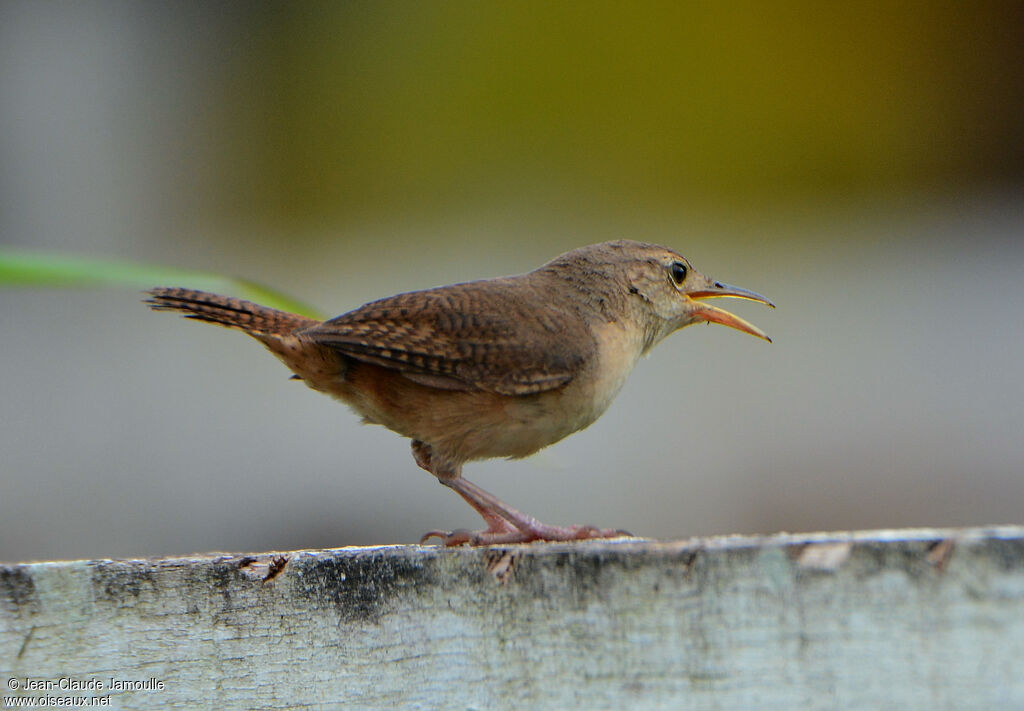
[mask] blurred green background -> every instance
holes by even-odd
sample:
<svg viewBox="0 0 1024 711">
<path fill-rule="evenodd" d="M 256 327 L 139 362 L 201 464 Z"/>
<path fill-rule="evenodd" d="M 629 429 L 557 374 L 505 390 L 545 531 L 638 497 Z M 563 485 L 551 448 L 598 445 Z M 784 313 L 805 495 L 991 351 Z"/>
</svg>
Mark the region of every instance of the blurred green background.
<svg viewBox="0 0 1024 711">
<path fill-rule="evenodd" d="M 1017 2 L 700 3 L 384 2 L 369 3 L 41 2 L 0 2 L 0 244 L 209 270 L 262 281 L 335 314 L 397 291 L 528 270 L 566 249 L 623 236 L 671 245 L 709 275 L 768 294 L 779 310 L 734 306 L 776 339 L 771 346 L 722 328 L 691 328 L 670 338 L 641 364 L 610 411 L 595 426 L 527 460 L 468 465 L 467 477 L 550 523 L 588 522 L 665 538 L 713 533 L 1023 522 L 1024 452 L 1024 4 Z M 216 550 L 255 550 L 411 541 L 430 528 L 478 527 L 472 511 L 413 464 L 406 442 L 287 379 L 287 370 L 245 337 L 147 312 L 133 291 L 0 290 L 0 559 L 132 556 Z"/>
</svg>

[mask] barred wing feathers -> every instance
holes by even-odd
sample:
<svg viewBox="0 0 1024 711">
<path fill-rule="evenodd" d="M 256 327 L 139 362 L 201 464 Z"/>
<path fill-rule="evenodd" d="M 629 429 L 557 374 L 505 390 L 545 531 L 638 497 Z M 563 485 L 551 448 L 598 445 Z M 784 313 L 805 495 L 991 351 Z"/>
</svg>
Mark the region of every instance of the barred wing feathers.
<svg viewBox="0 0 1024 711">
<path fill-rule="evenodd" d="M 397 370 L 419 382 L 459 389 L 489 391 L 506 395 L 525 395 L 556 389 L 569 383 L 594 351 L 593 342 L 582 320 L 562 312 L 556 304 L 545 303 L 517 284 L 514 278 L 490 280 L 484 288 L 474 283 L 459 284 L 431 290 L 401 294 L 376 301 L 303 331 L 303 335 L 354 359 Z"/>
</svg>

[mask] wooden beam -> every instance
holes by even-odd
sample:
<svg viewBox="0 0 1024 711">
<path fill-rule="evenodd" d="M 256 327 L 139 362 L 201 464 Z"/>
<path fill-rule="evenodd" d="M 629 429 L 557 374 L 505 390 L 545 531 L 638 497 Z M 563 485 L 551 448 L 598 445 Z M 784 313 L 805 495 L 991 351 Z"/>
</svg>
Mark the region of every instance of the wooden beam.
<svg viewBox="0 0 1024 711">
<path fill-rule="evenodd" d="M 401 546 L 121 561 L 105 560 L 0 565 L 0 696 L 106 697 L 113 708 L 256 708 L 661 709 L 1024 708 L 1024 527 L 701 538 L 673 543 L 633 540 L 443 550 L 433 547 Z"/>
</svg>

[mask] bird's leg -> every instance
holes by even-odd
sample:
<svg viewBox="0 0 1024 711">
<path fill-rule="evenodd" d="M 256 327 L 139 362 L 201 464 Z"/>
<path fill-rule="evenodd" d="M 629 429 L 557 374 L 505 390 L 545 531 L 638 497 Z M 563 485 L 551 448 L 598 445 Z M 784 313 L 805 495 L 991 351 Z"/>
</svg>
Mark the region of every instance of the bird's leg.
<svg viewBox="0 0 1024 711">
<path fill-rule="evenodd" d="M 496 513 L 467 499 L 470 504 L 484 519 L 488 526 L 487 531 L 473 532 L 463 529 L 450 532 L 435 530 L 424 534 L 420 541 L 422 543 L 432 537 L 438 537 L 448 546 L 474 542 L 475 537 L 483 535 L 497 536 L 517 534 L 517 529 Z M 430 446 L 418 440 L 411 442 L 414 459 L 419 466 L 434 475 L 443 483 L 453 479 L 461 479 L 460 467 L 452 465 L 444 466 L 434 460 Z"/>
<path fill-rule="evenodd" d="M 479 531 L 457 530 L 452 532 L 432 531 L 423 536 L 421 543 L 432 537 L 440 538 L 444 546 L 451 546 L 463 544 L 480 545 L 529 542 L 537 540 L 562 541 L 616 537 L 630 534 L 624 531 L 576 525 L 566 527 L 550 526 L 506 504 L 496 497 L 461 476 L 460 467 L 453 467 L 451 472 L 439 472 L 439 462 L 435 462 L 429 445 L 414 440 L 412 449 L 418 465 L 437 476 L 440 482 L 455 491 L 483 517 L 488 526 L 487 530 Z"/>
</svg>

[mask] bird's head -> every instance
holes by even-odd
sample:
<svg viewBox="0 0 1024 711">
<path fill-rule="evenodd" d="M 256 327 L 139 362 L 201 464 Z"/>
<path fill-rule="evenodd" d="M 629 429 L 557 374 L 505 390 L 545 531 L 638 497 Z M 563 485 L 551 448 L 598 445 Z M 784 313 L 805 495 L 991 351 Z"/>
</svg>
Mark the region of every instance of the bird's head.
<svg viewBox="0 0 1024 711">
<path fill-rule="evenodd" d="M 670 333 L 694 323 L 718 323 L 766 340 L 771 340 L 761 329 L 724 309 L 709 303 L 707 299 L 727 297 L 756 301 L 774 308 L 774 304 L 758 293 L 715 280 L 699 272 L 681 255 L 665 247 L 626 240 L 595 244 L 562 256 L 573 258 L 566 263 L 587 264 L 590 274 L 603 276 L 603 291 L 615 290 L 615 302 L 634 305 L 630 312 L 644 314 L 647 347 L 652 346 Z"/>
</svg>

